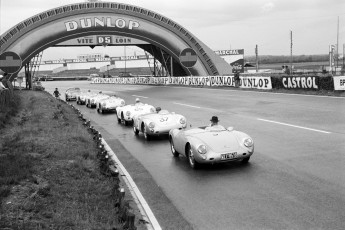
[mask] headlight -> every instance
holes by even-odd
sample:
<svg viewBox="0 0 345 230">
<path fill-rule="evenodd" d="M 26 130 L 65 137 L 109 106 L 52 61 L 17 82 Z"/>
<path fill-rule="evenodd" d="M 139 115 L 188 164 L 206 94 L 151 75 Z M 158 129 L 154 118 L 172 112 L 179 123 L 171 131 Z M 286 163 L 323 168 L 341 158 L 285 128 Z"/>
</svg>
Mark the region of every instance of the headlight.
<svg viewBox="0 0 345 230">
<path fill-rule="evenodd" d="M 155 127 L 155 123 L 154 122 L 150 122 L 149 124 L 149 128 L 152 129 Z"/>
<path fill-rule="evenodd" d="M 127 111 L 126 113 L 126 117 L 127 115 L 128 117 L 131 115 L 130 111 Z"/>
<path fill-rule="evenodd" d="M 200 145 L 197 149 L 197 151 L 201 154 L 205 154 L 207 151 L 207 149 L 205 145 Z"/>
<path fill-rule="evenodd" d="M 95 99 L 91 99 L 91 103 L 94 103 L 95 101 Z"/>
<path fill-rule="evenodd" d="M 254 144 L 252 139 L 250 138 L 246 138 L 244 141 L 244 145 L 247 147 L 250 147 L 254 145 L 252 144 Z"/>
<path fill-rule="evenodd" d="M 125 101 L 122 100 L 121 103 L 121 105 L 125 105 Z"/>
<path fill-rule="evenodd" d="M 106 107 L 106 103 L 102 103 L 102 107 Z"/>
<path fill-rule="evenodd" d="M 182 117 L 180 120 L 181 125 L 182 124 L 185 124 L 186 123 L 186 119 Z"/>
</svg>

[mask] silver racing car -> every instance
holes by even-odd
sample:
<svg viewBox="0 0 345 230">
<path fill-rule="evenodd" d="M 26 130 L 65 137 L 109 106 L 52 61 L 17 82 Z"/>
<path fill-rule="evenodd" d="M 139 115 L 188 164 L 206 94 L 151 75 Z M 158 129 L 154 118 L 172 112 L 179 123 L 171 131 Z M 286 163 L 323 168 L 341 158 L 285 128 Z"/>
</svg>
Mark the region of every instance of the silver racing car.
<svg viewBox="0 0 345 230">
<path fill-rule="evenodd" d="M 170 145 L 172 153 L 176 158 L 181 154 L 185 155 L 187 158 L 191 167 L 195 169 L 199 167 L 202 164 L 213 164 L 239 160 L 246 164 L 254 152 L 254 143 L 252 138 L 248 135 L 242 132 L 234 130 L 232 127 L 226 129 L 220 125 L 216 128 L 205 126 L 186 130 L 174 129 L 170 131 L 169 136 Z"/>
</svg>

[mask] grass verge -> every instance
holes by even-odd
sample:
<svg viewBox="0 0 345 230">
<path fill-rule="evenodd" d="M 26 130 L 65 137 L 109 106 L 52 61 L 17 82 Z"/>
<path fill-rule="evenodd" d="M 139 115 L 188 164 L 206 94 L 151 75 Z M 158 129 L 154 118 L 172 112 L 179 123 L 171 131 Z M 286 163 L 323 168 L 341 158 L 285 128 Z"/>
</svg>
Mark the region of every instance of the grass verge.
<svg viewBox="0 0 345 230">
<path fill-rule="evenodd" d="M 8 109 L 1 111 L 0 118 L 0 208 L 0 228 L 19 229 L 121 229 L 121 223 L 118 222 L 113 179 L 105 177 L 100 173 L 98 161 L 96 157 L 98 149 L 87 129 L 83 126 L 74 110 L 66 104 L 55 99 L 46 92 L 24 91 L 15 91 L 14 101 Z"/>
</svg>

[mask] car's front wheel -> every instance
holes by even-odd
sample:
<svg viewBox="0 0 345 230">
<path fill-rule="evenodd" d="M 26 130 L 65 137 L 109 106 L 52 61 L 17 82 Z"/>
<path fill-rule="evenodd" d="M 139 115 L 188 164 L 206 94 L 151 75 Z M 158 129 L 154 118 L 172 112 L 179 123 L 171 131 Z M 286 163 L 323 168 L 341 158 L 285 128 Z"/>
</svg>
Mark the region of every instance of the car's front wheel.
<svg viewBox="0 0 345 230">
<path fill-rule="evenodd" d="M 187 148 L 187 155 L 188 161 L 191 167 L 191 168 L 196 169 L 198 169 L 200 165 L 195 159 L 193 151 L 190 145 L 188 145 Z"/>
<path fill-rule="evenodd" d="M 149 134 L 148 134 L 146 126 L 144 126 L 144 138 L 148 141 L 152 140 L 151 139 L 151 135 Z"/>
<path fill-rule="evenodd" d="M 244 164 L 248 163 L 250 159 L 250 155 L 249 157 L 243 158 L 241 162 Z"/>
<path fill-rule="evenodd" d="M 179 157 L 179 153 L 176 151 L 173 140 L 174 139 L 170 138 L 170 143 L 171 151 L 174 157 Z"/>
<path fill-rule="evenodd" d="M 139 130 L 134 126 L 133 125 L 133 130 L 135 135 L 138 135 L 139 134 Z"/>
</svg>

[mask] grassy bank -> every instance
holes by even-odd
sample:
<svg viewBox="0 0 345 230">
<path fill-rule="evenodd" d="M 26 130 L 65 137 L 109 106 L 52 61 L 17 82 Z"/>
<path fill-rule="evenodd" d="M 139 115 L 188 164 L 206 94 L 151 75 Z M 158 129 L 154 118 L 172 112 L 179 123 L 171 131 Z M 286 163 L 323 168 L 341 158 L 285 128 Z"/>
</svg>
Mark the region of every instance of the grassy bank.
<svg viewBox="0 0 345 230">
<path fill-rule="evenodd" d="M 115 206 L 114 189 L 114 184 L 112 180 L 103 176 L 100 172 L 96 155 L 98 150 L 96 145 L 92 140 L 92 136 L 82 124 L 74 110 L 66 104 L 56 100 L 46 92 L 20 91 L 15 91 L 15 100 L 11 107 L 0 112 L 0 216 L 0 228 L 21 229 L 110 229 L 119 227 Z"/>
</svg>

